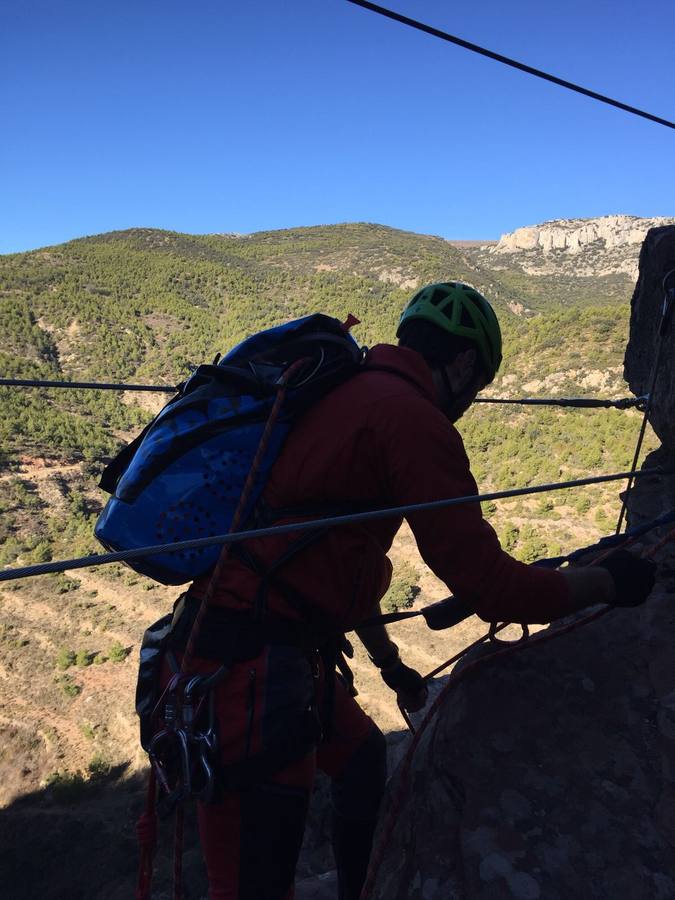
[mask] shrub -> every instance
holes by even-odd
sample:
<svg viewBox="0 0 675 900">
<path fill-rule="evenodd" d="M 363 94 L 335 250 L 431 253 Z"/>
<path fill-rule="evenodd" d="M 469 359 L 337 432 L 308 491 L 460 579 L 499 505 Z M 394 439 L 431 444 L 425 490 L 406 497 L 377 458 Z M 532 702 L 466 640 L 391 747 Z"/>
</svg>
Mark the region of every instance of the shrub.
<svg viewBox="0 0 675 900">
<path fill-rule="evenodd" d="M 59 595 L 76 590 L 81 586 L 81 582 L 76 579 L 67 577 L 63 573 L 59 573 L 56 578 L 56 591 Z"/>
<path fill-rule="evenodd" d="M 85 784 L 85 780 L 80 772 L 56 771 L 47 776 L 46 781 L 46 787 L 50 789 L 54 797 L 58 802 L 67 803 L 73 803 L 82 799 L 84 794 Z"/>
<path fill-rule="evenodd" d="M 520 530 L 517 526 L 510 522 L 506 522 L 504 528 L 500 534 L 500 542 L 504 550 L 508 553 L 512 553 L 517 545 L 520 534 Z"/>
<path fill-rule="evenodd" d="M 555 504 L 553 499 L 547 497 L 541 499 L 537 505 L 537 511 L 540 515 L 545 516 L 553 512 L 555 508 Z"/>
<path fill-rule="evenodd" d="M 93 661 L 93 654 L 86 650 L 79 650 L 76 656 L 76 662 L 77 666 L 82 667 L 86 667 L 90 665 Z"/>
<path fill-rule="evenodd" d="M 104 778 L 111 772 L 111 763 L 104 755 L 97 753 L 92 758 L 88 765 L 87 770 L 89 775 L 92 780 L 99 780 Z"/>
<path fill-rule="evenodd" d="M 8 565 L 15 562 L 17 558 L 21 553 L 22 547 L 14 538 L 10 537 L 0 547 L 0 566 Z"/>
<path fill-rule="evenodd" d="M 550 554 L 546 542 L 538 538 L 528 538 L 518 547 L 517 556 L 522 562 L 531 563 Z"/>
<path fill-rule="evenodd" d="M 67 697 L 72 698 L 78 696 L 81 692 L 82 688 L 74 682 L 70 676 L 64 675 L 59 679 L 59 683 L 63 692 Z"/>
<path fill-rule="evenodd" d="M 119 642 L 117 641 L 111 646 L 108 657 L 112 662 L 119 663 L 124 661 L 128 655 L 130 651 Z"/>
<path fill-rule="evenodd" d="M 411 607 L 420 591 L 418 584 L 420 574 L 411 564 L 406 562 L 399 567 L 381 604 L 383 609 L 388 612 L 395 612 L 401 609 L 407 609 Z"/>
<path fill-rule="evenodd" d="M 589 511 L 591 507 L 591 498 L 586 494 L 576 499 L 573 506 L 576 511 L 581 514 L 585 513 Z"/>
<path fill-rule="evenodd" d="M 23 554 L 27 562 L 34 563 L 41 563 L 50 561 L 52 559 L 51 544 L 46 540 L 41 540 L 30 550 Z"/>
<path fill-rule="evenodd" d="M 11 623 L 0 623 L 0 641 L 10 650 L 19 650 L 26 646 L 30 643 L 29 639 L 22 637 L 18 629 Z"/>
<path fill-rule="evenodd" d="M 76 655 L 74 650 L 65 648 L 61 648 L 58 653 L 56 663 L 59 669 L 65 670 L 76 663 Z"/>
</svg>

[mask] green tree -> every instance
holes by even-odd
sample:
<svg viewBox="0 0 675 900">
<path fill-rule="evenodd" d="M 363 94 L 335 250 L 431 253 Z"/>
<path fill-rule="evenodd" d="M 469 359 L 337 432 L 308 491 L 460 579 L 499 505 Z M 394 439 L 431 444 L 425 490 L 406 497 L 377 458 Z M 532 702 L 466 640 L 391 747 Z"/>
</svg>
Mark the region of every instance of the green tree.
<svg viewBox="0 0 675 900">
<path fill-rule="evenodd" d="M 381 604 L 383 610 L 387 612 L 394 612 L 411 607 L 420 591 L 418 585 L 420 574 L 418 570 L 408 562 L 404 562 L 398 568 L 392 580 L 389 588 Z"/>
</svg>

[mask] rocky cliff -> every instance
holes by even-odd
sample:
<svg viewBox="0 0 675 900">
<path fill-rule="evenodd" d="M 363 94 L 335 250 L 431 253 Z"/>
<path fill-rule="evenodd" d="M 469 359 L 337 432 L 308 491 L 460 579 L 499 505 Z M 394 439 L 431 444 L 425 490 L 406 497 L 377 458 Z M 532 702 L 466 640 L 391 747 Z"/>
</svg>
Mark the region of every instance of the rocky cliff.
<svg viewBox="0 0 675 900">
<path fill-rule="evenodd" d="M 662 217 L 649 219 L 626 215 L 610 215 L 591 219 L 554 220 L 538 225 L 523 227 L 502 236 L 496 245 L 485 251 L 493 266 L 516 266 L 529 274 L 571 273 L 576 275 L 599 276 L 623 273 L 634 279 L 638 271 L 638 258 L 640 247 L 649 229 L 675 223 L 675 219 Z"/>
<path fill-rule="evenodd" d="M 370 898 L 393 900 L 418 897 L 427 900 L 608 900 L 616 898 L 675 898 L 675 657 L 671 651 L 675 632 L 675 553 L 672 543 L 658 553 L 659 581 L 648 602 L 639 609 L 615 610 L 553 636 L 560 623 L 515 650 L 486 658 L 450 676 L 451 687 L 421 740 L 407 772 L 400 767 L 390 784 L 379 836 L 380 861 Z M 626 376 L 635 392 L 647 390 L 663 298 L 662 278 L 675 264 L 675 227 L 650 230 L 640 258 L 640 277 L 632 304 L 631 337 L 626 359 Z M 675 368 L 670 327 L 658 389 L 653 423 L 665 444 L 645 465 L 675 458 Z M 651 518 L 675 504 L 675 478 L 661 475 L 641 479 L 629 499 L 629 525 Z M 655 543 L 663 534 L 653 532 L 645 543 Z"/>
<path fill-rule="evenodd" d="M 655 360 L 659 352 L 659 339 L 666 291 L 675 291 L 675 226 L 652 228 L 643 244 L 640 257 L 640 274 L 631 303 L 630 335 L 624 362 L 624 376 L 631 389 L 637 396 L 649 392 L 653 381 Z M 650 415 L 650 421 L 662 443 L 662 455 L 675 459 L 675 366 L 672 362 L 673 344 L 673 309 L 669 313 L 669 322 L 663 340 L 659 366 Z M 675 297 L 670 301 L 675 307 Z"/>
</svg>

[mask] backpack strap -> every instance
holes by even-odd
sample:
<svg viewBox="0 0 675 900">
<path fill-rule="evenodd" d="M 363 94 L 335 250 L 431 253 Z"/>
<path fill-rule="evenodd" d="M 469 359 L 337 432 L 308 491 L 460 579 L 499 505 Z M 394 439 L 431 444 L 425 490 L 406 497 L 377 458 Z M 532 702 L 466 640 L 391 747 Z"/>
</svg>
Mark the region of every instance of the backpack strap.
<svg viewBox="0 0 675 900">
<path fill-rule="evenodd" d="M 117 484 L 124 473 L 127 469 L 136 452 L 155 421 L 154 417 L 137 437 L 124 447 L 106 467 L 101 474 L 99 482 L 99 487 L 107 493 L 114 494 Z"/>
</svg>

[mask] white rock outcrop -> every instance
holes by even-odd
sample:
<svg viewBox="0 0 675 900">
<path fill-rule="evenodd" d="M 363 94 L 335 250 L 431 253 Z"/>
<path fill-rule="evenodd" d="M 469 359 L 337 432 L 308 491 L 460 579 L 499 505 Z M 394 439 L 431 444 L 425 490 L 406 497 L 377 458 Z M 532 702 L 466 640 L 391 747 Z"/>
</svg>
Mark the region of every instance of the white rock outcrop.
<svg viewBox="0 0 675 900">
<path fill-rule="evenodd" d="M 635 279 L 637 275 L 639 250 L 648 230 L 654 227 L 675 224 L 675 218 L 660 217 L 643 218 L 627 215 L 610 215 L 592 219 L 553 220 L 539 225 L 523 227 L 501 236 L 497 244 L 488 251 L 493 258 L 502 256 L 517 264 L 529 274 L 550 274 L 573 269 L 576 275 L 604 275 L 624 273 Z"/>
</svg>

